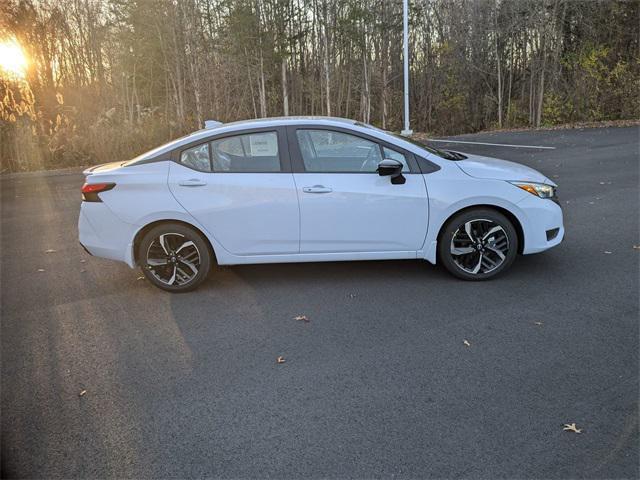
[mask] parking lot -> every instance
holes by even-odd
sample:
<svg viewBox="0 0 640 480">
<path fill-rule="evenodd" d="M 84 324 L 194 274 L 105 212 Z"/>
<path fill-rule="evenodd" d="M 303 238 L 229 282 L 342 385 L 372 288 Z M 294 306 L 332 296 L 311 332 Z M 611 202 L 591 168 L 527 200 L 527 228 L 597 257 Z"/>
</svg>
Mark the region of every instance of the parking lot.
<svg viewBox="0 0 640 480">
<path fill-rule="evenodd" d="M 353 262 L 220 267 L 197 292 L 170 295 L 151 286 L 128 266 L 88 256 L 78 244 L 76 227 L 83 176 L 79 173 L 5 175 L 1 177 L 2 411 L 2 477 L 114 477 L 337 478 L 636 478 L 638 474 L 638 398 L 639 136 L 637 127 L 466 135 L 457 140 L 555 147 L 550 149 L 438 143 L 434 146 L 510 159 L 536 168 L 558 183 L 567 234 L 561 246 L 539 255 L 519 257 L 510 272 L 492 282 L 472 283 L 456 280 L 442 269 L 420 261 Z M 576 423 L 582 434 L 562 431 L 566 423 Z M 308 322 L 293 319 L 304 314 Z"/>
</svg>

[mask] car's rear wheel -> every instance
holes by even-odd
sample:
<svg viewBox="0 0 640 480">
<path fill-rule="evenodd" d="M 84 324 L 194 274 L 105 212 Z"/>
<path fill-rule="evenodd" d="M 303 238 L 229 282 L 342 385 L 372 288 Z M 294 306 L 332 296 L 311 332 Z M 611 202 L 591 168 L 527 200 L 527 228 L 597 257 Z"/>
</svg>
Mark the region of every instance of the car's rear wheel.
<svg viewBox="0 0 640 480">
<path fill-rule="evenodd" d="M 164 290 L 172 292 L 184 292 L 192 290 L 205 280 L 210 270 L 212 256 L 208 244 L 199 232 L 183 224 L 175 223 L 163 223 L 149 230 L 142 239 L 139 246 L 138 257 L 142 270 L 147 279 L 156 286 Z"/>
<path fill-rule="evenodd" d="M 457 277 L 467 280 L 483 280 L 493 278 L 507 269 L 514 262 L 518 249 L 518 239 L 516 231 L 509 219 L 497 211 L 486 209 L 473 209 L 461 213 L 452 218 L 445 226 L 438 243 L 438 254 L 440 261 L 448 271 Z"/>
</svg>

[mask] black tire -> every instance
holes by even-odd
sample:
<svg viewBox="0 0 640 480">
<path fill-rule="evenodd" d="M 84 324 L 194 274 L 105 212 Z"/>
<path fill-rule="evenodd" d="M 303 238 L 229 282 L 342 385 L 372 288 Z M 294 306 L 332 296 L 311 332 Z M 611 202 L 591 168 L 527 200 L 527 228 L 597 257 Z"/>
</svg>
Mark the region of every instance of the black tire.
<svg viewBox="0 0 640 480">
<path fill-rule="evenodd" d="M 507 217 L 495 210 L 478 208 L 465 211 L 456 215 L 446 223 L 438 241 L 438 254 L 439 262 L 452 274 L 460 279 L 476 281 L 494 278 L 509 268 L 517 256 L 518 248 L 518 237 L 514 226 Z M 467 231 L 471 232 L 470 236 Z"/>
<path fill-rule="evenodd" d="M 139 264 L 145 277 L 153 284 L 159 288 L 174 293 L 179 293 L 193 290 L 207 278 L 211 267 L 212 255 L 208 242 L 197 230 L 183 224 L 168 222 L 152 228 L 146 233 L 139 244 L 138 253 Z M 160 264 L 166 260 L 167 264 Z"/>
</svg>

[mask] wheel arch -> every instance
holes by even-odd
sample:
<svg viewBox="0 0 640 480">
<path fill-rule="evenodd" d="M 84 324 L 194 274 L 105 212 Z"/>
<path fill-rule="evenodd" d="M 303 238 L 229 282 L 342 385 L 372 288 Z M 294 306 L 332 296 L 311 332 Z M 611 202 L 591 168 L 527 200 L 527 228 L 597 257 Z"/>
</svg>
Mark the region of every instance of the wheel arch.
<svg viewBox="0 0 640 480">
<path fill-rule="evenodd" d="M 437 237 L 437 248 L 439 248 L 440 240 L 445 228 L 452 219 L 454 217 L 467 211 L 478 209 L 485 209 L 497 211 L 507 217 L 514 227 L 515 228 L 518 240 L 518 253 L 522 254 L 524 250 L 525 239 L 524 230 L 522 224 L 518 218 L 514 213 L 503 207 L 491 204 L 477 204 L 464 207 L 450 214 L 441 225 Z"/>
<path fill-rule="evenodd" d="M 195 225 L 186 221 L 177 219 L 159 219 L 146 224 L 137 231 L 132 242 L 132 258 L 135 265 L 138 265 L 138 248 L 142 239 L 147 232 L 153 228 L 164 223 L 174 223 L 181 224 L 194 230 L 202 236 L 205 240 L 212 256 L 213 260 L 217 262 L 216 253 L 211 241 L 206 233 L 202 229 Z"/>
</svg>

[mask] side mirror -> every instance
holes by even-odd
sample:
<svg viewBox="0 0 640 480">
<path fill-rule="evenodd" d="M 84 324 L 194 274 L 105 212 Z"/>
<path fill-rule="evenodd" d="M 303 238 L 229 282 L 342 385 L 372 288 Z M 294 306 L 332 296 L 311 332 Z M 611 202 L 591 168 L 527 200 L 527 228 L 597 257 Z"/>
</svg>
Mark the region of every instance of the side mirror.
<svg viewBox="0 0 640 480">
<path fill-rule="evenodd" d="M 387 158 L 378 163 L 377 173 L 381 176 L 391 176 L 391 184 L 403 184 L 406 182 L 406 178 L 402 174 L 403 164 L 396 160 Z"/>
</svg>

